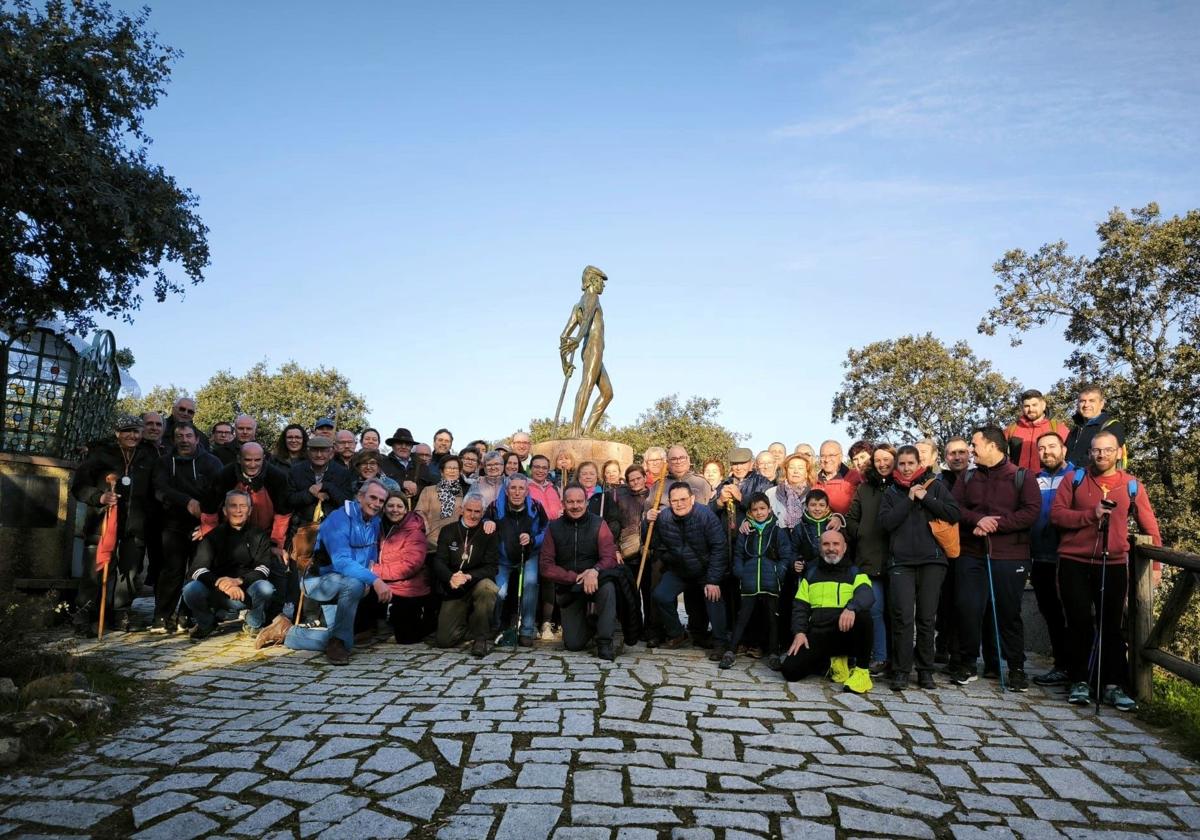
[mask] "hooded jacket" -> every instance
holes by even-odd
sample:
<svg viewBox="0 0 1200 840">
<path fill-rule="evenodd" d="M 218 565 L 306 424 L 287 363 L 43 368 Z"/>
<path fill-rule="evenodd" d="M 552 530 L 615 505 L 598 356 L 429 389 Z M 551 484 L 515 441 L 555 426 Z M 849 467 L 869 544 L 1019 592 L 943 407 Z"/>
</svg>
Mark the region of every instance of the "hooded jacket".
<svg viewBox="0 0 1200 840">
<path fill-rule="evenodd" d="M 734 551 L 733 574 L 739 581 L 742 594 L 748 596 L 763 594 L 778 596 L 788 571 L 795 559 L 790 536 L 779 524 L 775 516 L 771 514 L 765 522 L 759 524 L 750 518 L 750 532 L 746 534 L 739 533 Z"/>
<path fill-rule="evenodd" d="M 1103 559 L 1096 508 L 1105 497 L 1117 504 L 1109 516 L 1107 548 L 1109 565 L 1125 565 L 1128 554 L 1128 520 L 1132 514 L 1141 531 L 1151 537 L 1155 546 L 1161 546 L 1161 535 L 1145 489 L 1141 485 L 1131 505 L 1129 487 L 1134 478 L 1123 470 L 1117 470 L 1112 476 L 1099 476 L 1089 468 L 1076 485 L 1077 470 L 1067 473 L 1059 484 L 1050 510 L 1050 522 L 1059 529 L 1058 559 L 1099 565 Z"/>
<path fill-rule="evenodd" d="M 131 538 L 144 541 L 148 508 L 155 503 L 152 490 L 153 469 L 158 457 L 156 448 L 147 441 L 139 441 L 132 451 L 127 465 L 119 443 L 114 439 L 105 439 L 89 445 L 88 454 L 76 470 L 71 483 L 71 496 L 88 507 L 84 527 L 88 544 L 98 544 L 106 509 L 100 502 L 100 497 L 109 489 L 104 477 L 113 473 L 119 478 L 114 490 L 118 496 L 118 529 L 121 542 Z M 130 480 L 128 485 L 119 480 L 126 477 Z"/>
<path fill-rule="evenodd" d="M 429 573 L 426 564 L 426 539 L 424 521 L 421 515 L 415 512 L 408 512 L 396 523 L 388 525 L 380 545 L 378 563 L 371 569 L 377 576 L 383 579 L 395 596 L 409 598 L 425 596 L 431 592 Z"/>
<path fill-rule="evenodd" d="M 516 511 L 512 508 L 505 492 L 485 511 L 484 520 L 497 523 L 496 535 L 499 540 L 499 562 L 504 568 L 522 561 L 522 553 L 527 552 L 532 556 L 536 556 L 543 544 L 549 519 L 541 505 L 529 495 Z M 521 533 L 529 534 L 531 539 L 528 547 L 521 547 L 520 538 Z"/>
<path fill-rule="evenodd" d="M 965 474 L 954 484 L 953 495 L 961 510 L 959 525 L 961 554 L 982 557 L 988 552 L 988 539 L 974 535 L 973 530 L 984 516 L 999 516 L 997 531 L 990 535 L 990 555 L 993 560 L 1028 560 L 1030 556 L 1030 531 L 1041 510 L 1041 493 L 1033 474 L 1026 472 L 1018 490 L 1017 483 L 1018 468 L 1006 457 L 991 467 L 979 465 Z"/>
<path fill-rule="evenodd" d="M 1126 433 L 1123 424 L 1107 411 L 1103 411 L 1095 417 L 1087 419 L 1077 412 L 1073 416 L 1074 425 L 1066 439 L 1067 460 L 1074 464 L 1083 465 L 1090 463 L 1090 453 L 1093 437 L 1102 430 L 1115 435 L 1119 447 L 1124 447 Z M 1118 464 L 1119 467 L 1124 467 L 1124 452 Z"/>
<path fill-rule="evenodd" d="M 803 633 L 807 635 L 817 631 L 835 630 L 841 612 L 845 609 L 850 609 L 858 613 L 869 611 L 875 599 L 869 578 L 845 559 L 836 565 L 828 563 L 822 557 L 800 581 L 792 608 L 792 635 Z"/>
<path fill-rule="evenodd" d="M 846 530 L 853 549 L 853 555 L 860 570 L 869 576 L 878 576 L 884 573 L 890 552 L 888 532 L 879 524 L 880 503 L 892 483 L 891 476 L 882 476 L 872 464 L 863 475 L 863 480 L 858 486 L 846 517 Z"/>
<path fill-rule="evenodd" d="M 1033 475 L 1041 469 L 1040 457 L 1037 446 L 1037 439 L 1047 433 L 1052 432 L 1065 441 L 1068 432 L 1065 421 L 1051 419 L 1044 417 L 1035 422 L 1030 421 L 1022 415 L 1003 431 L 1008 441 L 1008 456 L 1017 466 L 1026 469 Z"/>
<path fill-rule="evenodd" d="M 909 490 L 893 483 L 882 496 L 878 516 L 879 527 L 888 537 L 888 549 L 891 560 L 888 566 L 915 566 L 933 563 L 947 566 L 948 560 L 933 534 L 930 525 L 931 520 L 938 519 L 954 524 L 960 520 L 961 510 L 950 489 L 942 480 L 928 481 L 932 476 L 928 470 L 922 470 L 913 480 L 912 484 L 927 484 L 924 498 L 917 500 L 909 498 Z"/>
<path fill-rule="evenodd" d="M 651 548 L 659 552 L 666 569 L 673 572 L 686 582 L 719 585 L 729 570 L 729 546 L 724 526 L 709 507 L 696 503 L 688 515 L 680 517 L 665 507 L 658 517 L 651 541 Z M 642 536 L 645 541 L 648 522 L 644 522 Z"/>
<path fill-rule="evenodd" d="M 329 563 L 317 565 L 319 575 L 324 575 L 334 572 L 347 577 L 352 577 L 367 585 L 372 585 L 379 576 L 372 570 L 379 556 L 381 517 L 375 516 L 368 520 L 364 519 L 362 508 L 358 501 L 347 501 L 339 508 L 328 514 L 320 523 L 317 540 L 317 552 L 323 551 L 328 555 Z"/>
<path fill-rule="evenodd" d="M 154 467 L 153 476 L 154 495 L 164 511 L 163 527 L 175 531 L 183 530 L 190 531 L 200 524 L 200 517 L 194 517 L 187 509 L 189 502 L 196 500 L 203 508 L 208 504 L 212 484 L 223 467 L 219 459 L 207 451 L 197 448 L 195 455 L 186 457 L 176 454 L 167 454 L 159 458 Z"/>
</svg>

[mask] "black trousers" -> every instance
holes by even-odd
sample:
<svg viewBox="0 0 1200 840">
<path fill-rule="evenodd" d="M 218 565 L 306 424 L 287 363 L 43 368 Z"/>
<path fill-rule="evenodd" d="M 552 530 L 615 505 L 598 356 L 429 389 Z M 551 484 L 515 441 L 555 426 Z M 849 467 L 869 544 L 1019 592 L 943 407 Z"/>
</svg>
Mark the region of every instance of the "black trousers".
<svg viewBox="0 0 1200 840">
<path fill-rule="evenodd" d="M 934 650 L 935 620 L 947 566 L 938 562 L 914 566 L 903 565 L 891 567 L 888 577 L 888 599 L 891 622 L 891 659 L 894 672 L 906 674 L 912 671 L 914 664 L 918 673 L 934 670 Z"/>
<path fill-rule="evenodd" d="M 957 559 L 955 596 L 958 616 L 959 650 L 961 664 L 968 669 L 974 669 L 978 659 L 982 633 L 995 633 L 994 624 L 990 623 L 985 628 L 986 607 L 991 600 L 986 557 L 963 555 Z M 1031 561 L 993 560 L 991 564 L 993 585 L 995 590 L 995 608 L 1002 648 L 1002 654 L 1010 669 L 1024 669 L 1024 631 L 1021 610 L 1021 602 Z"/>
<path fill-rule="evenodd" d="M 432 594 L 414 597 L 393 597 L 388 608 L 388 622 L 393 631 L 395 641 L 399 644 L 416 644 L 435 631 L 437 619 L 437 601 Z"/>
<path fill-rule="evenodd" d="M 797 654 L 787 656 L 783 661 L 781 671 L 786 680 L 795 681 L 813 674 L 823 675 L 830 668 L 830 659 L 835 656 L 847 656 L 855 658 L 857 667 L 866 667 L 869 662 L 873 640 L 873 623 L 868 612 L 858 611 L 853 627 L 847 632 L 841 632 L 835 625 L 808 633 L 808 647 L 800 649 Z"/>
<path fill-rule="evenodd" d="M 666 638 L 658 611 L 654 606 L 651 595 L 654 588 L 661 579 L 662 573 L 661 564 L 655 562 L 649 555 L 646 561 L 647 567 L 642 575 L 639 594 L 643 623 L 643 639 L 655 643 L 660 642 Z M 640 568 L 640 557 L 627 559 L 626 561 L 635 582 Z"/>
<path fill-rule="evenodd" d="M 1125 687 L 1129 681 L 1126 645 L 1121 630 L 1128 585 L 1128 573 L 1126 564 L 1108 564 L 1106 569 L 1098 564 L 1088 564 L 1060 558 L 1058 569 L 1059 590 L 1066 616 L 1067 634 L 1067 671 L 1071 682 L 1087 682 L 1095 686 L 1095 617 L 1098 612 L 1101 616 L 1100 679 L 1102 685 L 1116 684 Z M 1101 602 L 1102 576 L 1104 595 Z"/>
<path fill-rule="evenodd" d="M 127 612 L 138 592 L 138 579 L 145 553 L 145 544 L 135 537 L 127 537 L 119 542 L 108 572 L 108 591 L 106 603 L 106 622 L 115 620 L 117 613 Z M 83 574 L 79 582 L 76 603 L 84 618 L 91 621 L 98 621 L 101 573 L 95 569 L 97 544 L 88 544 L 85 549 Z"/>
<path fill-rule="evenodd" d="M 378 624 L 383 608 L 373 588 L 367 588 L 366 592 L 360 600 L 355 614 L 354 627 L 355 635 L 368 631 L 373 632 L 378 629 Z"/>
<path fill-rule="evenodd" d="M 191 539 L 191 530 L 184 530 L 165 528 L 161 534 L 161 552 L 157 578 L 154 584 L 155 590 L 155 600 L 154 615 L 155 619 L 165 618 L 177 612 L 185 580 L 198 543 Z"/>
<path fill-rule="evenodd" d="M 1068 658 L 1066 637 L 1067 633 L 1065 610 L 1059 594 L 1058 573 L 1057 563 L 1036 560 L 1032 562 L 1031 579 L 1039 612 L 1046 624 L 1056 670 L 1066 670 Z"/>
<path fill-rule="evenodd" d="M 955 601 L 956 573 L 958 559 L 951 559 L 947 567 L 937 608 L 935 650 L 940 653 L 946 653 L 952 665 L 959 661 L 958 647 L 958 619 Z"/>
<path fill-rule="evenodd" d="M 771 594 L 759 594 L 752 596 L 741 596 L 739 612 L 729 644 L 728 649 L 735 650 L 740 642 L 747 637 L 747 630 L 757 630 L 757 639 L 766 638 L 766 649 L 769 656 L 779 652 L 779 622 L 777 613 L 778 597 Z M 759 619 L 754 622 L 759 627 L 753 627 L 752 622 L 755 618 Z"/>
<path fill-rule="evenodd" d="M 611 643 L 617 624 L 616 600 L 617 596 L 615 585 L 610 579 L 600 584 L 594 594 L 588 596 L 580 588 L 557 593 L 557 602 L 561 610 L 564 648 L 569 651 L 582 651 L 594 635 L 599 643 Z M 589 617 L 589 607 L 594 607 L 595 617 L 594 627 Z"/>
</svg>

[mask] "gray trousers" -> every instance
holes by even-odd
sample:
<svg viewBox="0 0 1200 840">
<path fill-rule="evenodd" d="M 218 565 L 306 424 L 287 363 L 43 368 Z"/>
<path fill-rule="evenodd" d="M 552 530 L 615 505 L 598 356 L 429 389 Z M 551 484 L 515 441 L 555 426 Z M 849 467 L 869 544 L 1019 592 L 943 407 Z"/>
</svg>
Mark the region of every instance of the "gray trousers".
<svg viewBox="0 0 1200 840">
<path fill-rule="evenodd" d="M 593 595 L 584 594 L 580 588 L 558 594 L 558 602 L 561 612 L 564 647 L 571 652 L 585 649 L 593 634 L 593 629 L 588 619 L 588 608 L 590 604 L 595 604 L 596 620 L 594 634 L 598 642 L 611 644 L 616 627 L 616 596 L 615 585 L 612 581 L 604 581 Z"/>
<path fill-rule="evenodd" d="M 469 636 L 474 641 L 491 639 L 491 626 L 498 590 L 494 580 L 485 578 L 476 583 L 467 594 L 458 598 L 448 598 L 443 601 L 437 622 L 436 643 L 441 648 L 454 647 Z"/>
</svg>

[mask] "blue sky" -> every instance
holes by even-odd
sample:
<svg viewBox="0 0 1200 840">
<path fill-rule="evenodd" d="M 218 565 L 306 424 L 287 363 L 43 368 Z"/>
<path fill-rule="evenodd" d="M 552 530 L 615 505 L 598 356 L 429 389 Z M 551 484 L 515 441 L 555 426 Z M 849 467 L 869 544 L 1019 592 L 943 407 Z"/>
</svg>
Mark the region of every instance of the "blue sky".
<svg viewBox="0 0 1200 840">
<path fill-rule="evenodd" d="M 1095 226 L 1111 208 L 1158 202 L 1168 214 L 1196 207 L 1200 173 L 1194 141 L 1200 134 L 1200 5 L 1192 3 L 860 3 L 836 11 L 817 3 L 345 3 L 158 3 L 150 20 L 164 42 L 184 50 L 165 98 L 147 120 L 154 159 L 199 196 L 213 251 L 206 282 L 178 301 L 145 303 L 133 326 L 106 323 L 138 358 L 133 373 L 144 389 L 171 382 L 195 389 L 220 367 L 242 372 L 257 360 L 336 366 L 367 398 L 374 424 L 386 431 L 403 424 L 424 440 L 444 424 L 461 440 L 499 437 L 552 412 L 562 381 L 556 345 L 588 262 L 608 272 L 606 363 L 617 394 L 608 415 L 624 424 L 666 393 L 720 397 L 723 423 L 750 436 L 752 446 L 846 436 L 829 419 L 847 348 L 928 329 L 948 342 L 964 337 L 1000 370 L 1034 387 L 1051 386 L 1068 351 L 1056 331 L 1045 331 L 1020 346 L 976 335 L 978 319 L 994 301 L 992 263 L 1007 250 L 1065 238 L 1076 252 L 1094 252 Z"/>
</svg>

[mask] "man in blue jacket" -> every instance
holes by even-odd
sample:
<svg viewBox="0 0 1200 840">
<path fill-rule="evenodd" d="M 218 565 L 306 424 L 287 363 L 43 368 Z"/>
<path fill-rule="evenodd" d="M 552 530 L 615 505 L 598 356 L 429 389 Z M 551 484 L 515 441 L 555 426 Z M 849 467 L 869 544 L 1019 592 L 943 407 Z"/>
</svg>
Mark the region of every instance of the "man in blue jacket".
<svg viewBox="0 0 1200 840">
<path fill-rule="evenodd" d="M 331 664 L 347 665 L 354 642 L 354 621 L 359 601 L 372 588 L 381 604 L 389 602 L 392 595 L 390 587 L 370 570 L 378 558 L 380 526 L 379 516 L 389 493 L 382 483 L 371 478 L 361 486 L 355 501 L 349 501 L 321 521 L 313 561 L 317 575 L 310 574 L 302 581 L 307 597 L 322 605 L 326 628 L 294 627 L 286 616 L 281 615 L 259 635 L 256 646 L 261 647 L 279 642 L 292 649 L 324 651 Z"/>
<path fill-rule="evenodd" d="M 646 512 L 647 523 L 657 522 L 650 546 L 660 551 L 664 559 L 665 572 L 652 595 L 668 637 L 663 646 L 674 649 L 687 644 L 689 637 L 679 621 L 676 601 L 680 593 L 702 586 L 704 601 L 715 647 L 709 654 L 710 660 L 719 661 L 728 645 L 728 631 L 720 584 L 729 569 L 729 548 L 725 532 L 720 520 L 708 507 L 696 504 L 696 498 L 691 487 L 683 481 L 675 481 L 668 488 L 669 513 L 660 514 L 660 510 L 652 508 Z"/>
<path fill-rule="evenodd" d="M 1068 681 L 1067 667 L 1065 611 L 1059 595 L 1057 576 L 1059 535 L 1058 529 L 1049 522 L 1050 510 L 1059 486 L 1065 476 L 1076 468 L 1066 457 L 1065 446 L 1057 433 L 1048 431 L 1039 436 L 1036 442 L 1042 470 L 1036 475 L 1042 498 L 1041 512 L 1031 531 L 1031 580 L 1039 611 L 1046 623 L 1054 662 L 1050 672 L 1033 677 L 1034 684 L 1045 686 L 1065 685 Z"/>
</svg>

